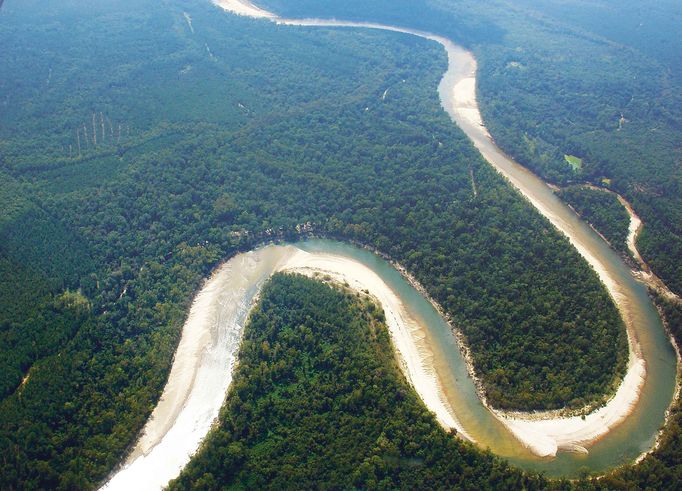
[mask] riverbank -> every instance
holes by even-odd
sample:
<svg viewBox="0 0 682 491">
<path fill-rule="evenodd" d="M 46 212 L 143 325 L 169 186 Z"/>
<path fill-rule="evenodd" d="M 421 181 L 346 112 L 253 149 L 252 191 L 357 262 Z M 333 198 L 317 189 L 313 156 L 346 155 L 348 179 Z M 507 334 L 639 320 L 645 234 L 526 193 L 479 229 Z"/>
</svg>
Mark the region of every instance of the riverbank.
<svg viewBox="0 0 682 491">
<path fill-rule="evenodd" d="M 637 214 L 632 206 L 624 197 L 619 194 L 609 190 L 608 192 L 614 193 L 619 201 L 627 211 L 630 217 L 630 223 L 628 229 L 627 245 L 629 250 L 639 265 L 640 271 L 633 271 L 636 277 L 650 288 L 669 300 L 679 305 L 682 305 L 682 298 L 670 290 L 665 284 L 651 269 L 641 255 L 636 245 L 637 239 L 643 228 L 643 222 Z"/>
<path fill-rule="evenodd" d="M 554 213 L 539 197 L 537 191 L 523 182 L 522 178 L 533 174 L 512 160 L 498 148 L 484 124 L 478 106 L 476 90 L 476 61 L 472 54 L 456 46 L 452 47 L 445 45 L 450 60 L 457 59 L 461 66 L 454 69 L 450 66 L 439 89 L 446 110 L 452 118 L 466 133 L 487 161 L 501 174 L 557 229 L 564 234 L 595 271 L 606 288 L 624 320 L 628 336 L 629 359 L 626 373 L 614 395 L 600 408 L 586 415 L 564 415 L 563 411 L 507 412 L 488 407 L 522 443 L 540 457 L 553 457 L 560 450 L 583 453 L 587 453 L 587 448 L 602 438 L 631 414 L 640 398 L 647 374 L 646 366 L 631 318 L 626 295 L 604 265 L 579 238 L 568 223 Z M 541 182 L 551 193 L 550 187 Z"/>
<path fill-rule="evenodd" d="M 620 194 L 610 189 L 590 183 L 584 183 L 579 185 L 580 187 L 594 191 L 609 194 L 615 197 L 619 203 L 625 210 L 629 218 L 627 234 L 625 244 L 630 255 L 623 253 L 623 258 L 631 267 L 634 276 L 652 290 L 666 299 L 679 305 L 682 305 L 682 298 L 668 288 L 666 284 L 654 273 L 639 251 L 636 244 L 639 236 L 644 226 L 642 221 L 635 211 L 633 206 Z M 612 244 L 591 224 L 590 225 L 597 234 L 598 234 L 618 252 L 624 252 Z M 563 190 L 559 186 L 551 185 L 550 187 L 559 194 Z M 580 215 L 571 205 L 567 205 L 570 207 Z"/>
<path fill-rule="evenodd" d="M 677 305 L 682 305 L 682 300 L 680 296 L 671 291 L 659 277 L 655 275 L 640 253 L 637 247 L 637 239 L 644 226 L 642 221 L 635 211 L 633 206 L 620 194 L 608 188 L 590 183 L 582 183 L 580 187 L 594 191 L 609 194 L 615 197 L 620 205 L 625 209 L 628 217 L 628 227 L 625 245 L 629 254 L 621 248 L 614 247 L 592 223 L 590 227 L 598 234 L 616 251 L 631 268 L 632 275 L 648 287 L 650 292 L 654 293 L 664 300 Z M 679 398 L 682 390 L 682 358 L 679 345 L 669 325 L 664 311 L 658 299 L 654 298 L 654 302 L 659 315 L 662 321 L 671 344 L 674 348 L 677 364 L 677 373 L 675 389 L 671 405 L 666 411 L 664 419 L 665 423 L 657 434 L 654 445 L 636 458 L 635 463 L 642 461 L 645 457 L 660 447 L 662 437 L 665 433 L 668 422 L 674 405 L 680 404 Z M 548 185 L 557 193 L 561 193 L 562 189 L 557 185 Z M 580 215 L 570 204 L 568 206 Z"/>
<path fill-rule="evenodd" d="M 517 411 L 504 411 L 496 409 L 489 404 L 485 396 L 484 387 L 476 373 L 471 354 L 464 337 L 460 330 L 456 328 L 451 318 L 407 269 L 393 259 L 372 248 L 359 244 L 358 245 L 382 257 L 398 270 L 408 283 L 427 299 L 449 325 L 457 341 L 470 377 L 475 385 L 482 404 L 501 422 L 530 450 L 539 457 L 553 457 L 560 451 L 588 454 L 587 447 L 599 440 L 631 414 L 638 400 L 646 374 L 646 364 L 640 355 L 631 353 L 629 357 L 629 365 L 625 376 L 612 395 L 602 404 L 593 403 L 584 408 L 529 412 Z"/>
<path fill-rule="evenodd" d="M 492 410 L 518 439 L 528 446 L 539 457 L 554 457 L 559 450 L 587 454 L 588 447 L 599 440 L 628 417 L 636 405 L 646 374 L 645 360 L 631 357 L 627 372 L 615 395 L 602 407 L 584 416 L 548 418 L 541 414 L 536 417 L 532 414 L 520 413 L 516 416 Z"/>
<path fill-rule="evenodd" d="M 238 254 L 219 267 L 196 295 L 184 326 L 169 377 L 160 400 L 146 424 L 137 443 L 121 467 L 101 489 L 105 490 L 160 489 L 177 476 L 197 450 L 215 422 L 229 389 L 237 364 L 237 356 L 248 315 L 258 299 L 263 284 L 275 272 L 294 272 L 324 280 L 331 279 L 360 293 L 372 295 L 383 310 L 401 370 L 443 428 L 454 429 L 465 439 L 474 441 L 457 418 L 446 397 L 432 362 L 433 354 L 425 340 L 425 326 L 416 319 L 394 291 L 369 267 L 352 258 L 324 252 L 310 253 L 290 245 L 269 245 L 247 253 Z"/>
<path fill-rule="evenodd" d="M 231 382 L 247 314 L 253 306 L 259 286 L 269 277 L 280 259 L 270 248 L 257 253 L 239 254 L 217 268 L 195 297 L 185 324 L 168 379 L 160 400 L 146 424 L 137 443 L 121 467 L 102 488 L 106 490 L 160 489 L 180 473 L 216 420 Z"/>
</svg>

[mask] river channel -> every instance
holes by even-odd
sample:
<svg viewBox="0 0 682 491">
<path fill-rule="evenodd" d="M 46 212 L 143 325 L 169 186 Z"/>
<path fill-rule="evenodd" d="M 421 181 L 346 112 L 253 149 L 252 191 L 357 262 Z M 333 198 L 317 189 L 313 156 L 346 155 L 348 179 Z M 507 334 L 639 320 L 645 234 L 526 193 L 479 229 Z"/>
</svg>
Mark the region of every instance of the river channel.
<svg viewBox="0 0 682 491">
<path fill-rule="evenodd" d="M 316 240 L 296 244 L 294 248 L 316 255 L 332 255 L 361 263 L 375 273 L 400 301 L 418 323 L 428 355 L 427 360 L 438 381 L 444 404 L 467 435 L 481 446 L 524 468 L 544 472 L 550 476 L 576 477 L 581 471 L 603 472 L 618 465 L 630 462 L 652 447 L 674 394 L 677 364 L 676 353 L 643 284 L 637 281 L 617 253 L 554 194 L 545 182 L 507 156 L 497 147 L 483 123 L 476 100 L 476 61 L 472 54 L 447 39 L 428 33 L 387 25 L 314 19 L 282 19 L 258 9 L 249 12 L 246 2 L 238 2 L 241 14 L 261 16 L 280 24 L 330 28 L 371 28 L 405 33 L 440 43 L 448 52 L 448 68 L 438 88 L 443 108 L 470 139 L 486 160 L 516 188 L 544 216 L 563 234 L 596 271 L 617 305 L 627 325 L 632 360 L 634 352 L 645 362 L 646 374 L 640 387 L 640 394 L 626 418 L 588 447 L 588 453 L 559 452 L 554 458 L 541 458 L 526 448 L 492 412 L 481 402 L 451 328 L 427 299 L 418 291 L 390 264 L 373 253 L 339 242 Z M 163 453 L 157 465 L 145 469 L 144 462 L 159 452 L 172 452 L 172 448 L 163 445 L 164 434 L 173 434 L 175 421 L 166 421 L 162 432 L 140 452 L 138 448 L 124 468 L 114 476 L 108 487 L 114 489 L 125 482 L 140 483 L 139 476 L 162 473 Z M 233 325 L 241 329 L 248 309 L 262 282 L 273 272 L 280 270 L 278 252 L 272 252 L 265 267 L 239 287 L 248 297 L 240 296 L 238 314 L 216 315 L 211 322 L 221 333 L 231 325 L 225 319 L 234 318 Z M 215 389 L 223 391 L 219 397 L 212 396 L 215 417 L 202 405 L 205 431 L 209 430 L 228 389 L 231 375 L 225 376 L 226 382 Z M 220 310 L 225 307 L 224 299 L 234 297 L 229 280 L 212 284 L 211 288 L 222 288 Z M 201 435 L 193 448 L 180 449 L 183 454 L 168 478 L 174 477 L 196 449 Z M 235 338 L 233 333 L 231 339 L 226 365 L 234 366 Z M 172 407 L 168 411 L 178 420 L 192 416 Z M 186 388 L 184 406 L 191 406 L 191 388 Z M 270 246 L 269 251 L 291 250 L 280 246 Z M 219 344 L 209 344 L 207 350 L 221 350 Z M 225 338 L 225 333 L 213 336 L 214 340 Z M 228 2 L 220 2 L 222 7 L 230 10 Z M 172 370 L 168 384 L 173 383 L 174 375 Z M 249 277 L 237 271 L 242 279 Z"/>
</svg>

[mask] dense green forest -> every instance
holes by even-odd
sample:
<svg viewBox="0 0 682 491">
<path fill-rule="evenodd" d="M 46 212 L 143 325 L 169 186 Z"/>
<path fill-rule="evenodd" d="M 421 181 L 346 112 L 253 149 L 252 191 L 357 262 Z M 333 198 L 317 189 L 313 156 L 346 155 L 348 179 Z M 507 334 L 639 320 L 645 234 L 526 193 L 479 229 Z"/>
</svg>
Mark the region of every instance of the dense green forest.
<svg viewBox="0 0 682 491">
<path fill-rule="evenodd" d="M 39 204 L 27 199 L 21 184 L 10 176 L 0 172 L 2 183 L 0 190 L 0 201 L 2 212 L 0 218 L 0 325 L 0 398 L 12 393 L 19 385 L 34 361 L 53 353 L 77 332 L 89 309 L 87 300 L 72 301 L 79 295 L 76 291 L 72 292 L 67 289 L 79 284 L 79 277 L 83 276 L 83 283 L 87 284 L 87 275 L 93 266 L 83 248 L 74 238 L 73 232 L 42 209 Z M 53 259 L 58 250 L 61 257 L 58 262 Z"/>
<path fill-rule="evenodd" d="M 443 34 L 473 50 L 479 62 L 478 91 L 483 117 L 496 142 L 514 158 L 557 185 L 588 180 L 600 184 L 605 176 L 611 187 L 629 201 L 646 224 L 637 244 L 645 259 L 674 291 L 682 293 L 682 147 L 682 72 L 680 68 L 682 8 L 676 0 L 611 2 L 604 0 L 589 2 L 565 1 L 495 0 L 484 3 L 467 0 L 386 0 L 333 2 L 328 0 L 264 0 L 259 3 L 284 16 L 317 16 L 393 23 Z M 563 156 L 567 154 L 582 158 L 583 167 L 577 174 Z"/>
<path fill-rule="evenodd" d="M 625 331 L 614 307 L 597 278 L 565 240 L 486 164 L 440 108 L 435 89 L 446 60 L 439 46 L 404 35 L 361 31 L 284 28 L 222 14 L 206 2 L 127 0 L 108 2 L 7 0 L 0 11 L 0 105 L 0 166 L 2 214 L 0 221 L 0 359 L 2 370 L 0 413 L 0 486 L 4 489 L 85 489 L 94 487 L 118 463 L 158 400 L 191 298 L 205 276 L 223 259 L 271 239 L 298 239 L 302 228 L 317 234 L 369 244 L 403 263 L 443 306 L 467 337 L 490 402 L 507 408 L 554 408 L 598 399 L 625 367 Z M 469 447 L 470 466 L 490 466 L 491 458 Z"/>
<path fill-rule="evenodd" d="M 615 194 L 598 189 L 577 185 L 562 188 L 559 194 L 583 219 L 589 223 L 600 233 L 604 236 L 613 248 L 622 253 L 628 254 L 626 241 L 628 233 L 629 221 L 629 215 Z"/>
</svg>

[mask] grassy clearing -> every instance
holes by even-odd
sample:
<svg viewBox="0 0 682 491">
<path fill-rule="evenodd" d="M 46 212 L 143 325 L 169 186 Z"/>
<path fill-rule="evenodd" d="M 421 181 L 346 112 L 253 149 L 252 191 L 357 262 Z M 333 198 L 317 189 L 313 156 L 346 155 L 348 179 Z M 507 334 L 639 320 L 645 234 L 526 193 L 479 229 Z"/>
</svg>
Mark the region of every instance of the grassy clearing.
<svg viewBox="0 0 682 491">
<path fill-rule="evenodd" d="M 582 170 L 582 159 L 578 157 L 571 155 L 565 154 L 564 156 L 565 160 L 572 168 L 574 172 L 578 172 Z"/>
</svg>

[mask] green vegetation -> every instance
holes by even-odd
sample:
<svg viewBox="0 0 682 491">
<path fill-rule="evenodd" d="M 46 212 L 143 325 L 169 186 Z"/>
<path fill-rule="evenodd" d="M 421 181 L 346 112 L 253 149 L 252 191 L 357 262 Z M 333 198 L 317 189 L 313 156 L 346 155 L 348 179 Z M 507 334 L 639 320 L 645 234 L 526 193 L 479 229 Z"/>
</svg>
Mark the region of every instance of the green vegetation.
<svg viewBox="0 0 682 491">
<path fill-rule="evenodd" d="M 589 223 L 607 239 L 613 248 L 627 255 L 627 239 L 629 223 L 629 215 L 615 194 L 603 190 L 595 189 L 579 185 L 564 187 L 559 194 L 568 203 L 575 209 L 577 213 Z"/>
<path fill-rule="evenodd" d="M 9 176 L 0 172 L 0 210 L 0 321 L 0 399 L 11 394 L 19 385 L 34 362 L 57 351 L 78 329 L 88 315 L 89 307 L 86 300 L 74 302 L 64 300 L 71 296 L 64 289 L 82 285 L 88 285 L 88 279 L 85 274 L 93 266 L 83 248 L 69 228 L 42 209 L 39 202 L 27 200 L 21 185 Z"/>
<path fill-rule="evenodd" d="M 578 157 L 571 155 L 565 154 L 567 155 L 564 155 L 565 160 L 571 167 L 575 173 L 577 173 L 582 170 L 582 159 Z"/>
<path fill-rule="evenodd" d="M 488 453 L 484 454 L 441 429 L 399 371 L 381 311 L 368 299 L 340 292 L 304 276 L 276 275 L 264 288 L 259 306 L 254 310 L 244 336 L 239 365 L 225 406 L 221 412 L 219 425 L 170 489 L 443 489 L 540 489 L 548 485 L 545 481 L 513 469 Z"/>
<path fill-rule="evenodd" d="M 5 397 L 17 389 L 35 361 L 53 353 L 76 332 L 88 316 L 89 308 L 87 301 L 80 294 L 77 301 L 72 301 L 75 294 L 67 292 L 54 298 L 50 293 L 44 278 L 0 255 L 0 297 L 3 301 L 0 305 L 0 397 Z"/>
</svg>

